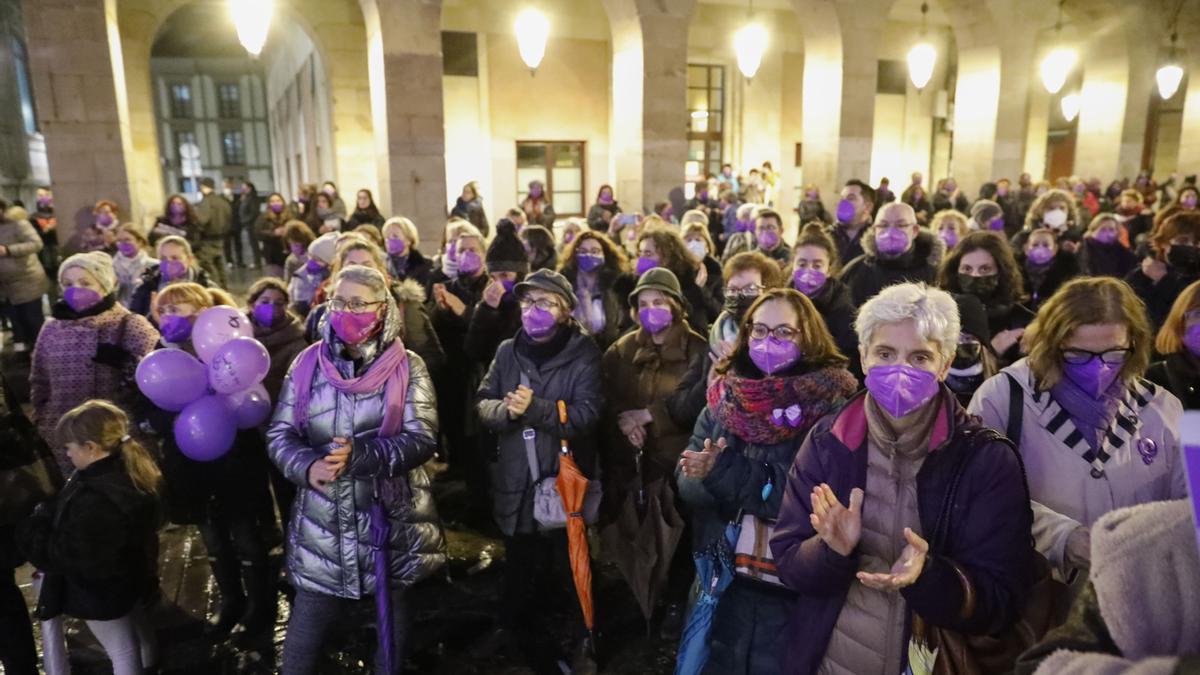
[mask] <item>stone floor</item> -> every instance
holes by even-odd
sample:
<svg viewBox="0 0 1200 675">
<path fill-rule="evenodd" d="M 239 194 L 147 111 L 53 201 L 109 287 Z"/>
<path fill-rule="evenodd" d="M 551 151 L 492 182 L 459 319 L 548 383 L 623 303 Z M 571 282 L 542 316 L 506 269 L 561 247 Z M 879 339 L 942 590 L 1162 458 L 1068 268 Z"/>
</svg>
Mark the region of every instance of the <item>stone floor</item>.
<svg viewBox="0 0 1200 675">
<path fill-rule="evenodd" d="M 499 614 L 503 548 L 495 533 L 456 524 L 465 512 L 466 484 L 440 476 L 435 482 L 435 495 L 446 529 L 450 559 L 446 572 L 415 587 L 410 597 L 412 608 L 407 671 L 415 673 L 494 673 L 502 675 L 532 672 L 522 654 L 512 649 L 487 659 L 471 658 L 469 648 L 487 634 Z M 215 675 L 276 672 L 290 605 L 281 593 L 279 597 L 279 619 L 273 632 L 258 644 L 239 649 L 229 642 L 206 639 L 202 628 L 215 607 L 216 595 L 199 532 L 193 527 L 172 527 L 161 532 L 160 572 L 163 598 L 153 615 L 162 651 L 161 672 L 170 675 Z M 593 561 L 599 664 L 603 673 L 640 675 L 673 672 L 675 644 L 659 638 L 657 629 L 649 631 L 634 600 L 614 565 Z M 374 637 L 368 614 L 358 627 L 332 639 L 319 672 L 331 675 L 369 672 Z M 77 675 L 106 675 L 112 671 L 103 653 L 80 622 L 67 623 L 73 670 Z M 12 383 L 28 382 L 28 360 L 12 353 L 7 333 L 0 333 L 0 365 Z M 231 291 L 242 292 L 259 274 L 249 270 L 234 270 Z M 18 579 L 32 609 L 34 601 L 30 566 L 18 570 Z M 568 609 L 552 609 L 550 624 L 565 627 L 578 623 Z M 556 640 L 566 651 L 574 635 L 555 635 Z M 434 465 L 435 473 L 445 467 Z"/>
</svg>

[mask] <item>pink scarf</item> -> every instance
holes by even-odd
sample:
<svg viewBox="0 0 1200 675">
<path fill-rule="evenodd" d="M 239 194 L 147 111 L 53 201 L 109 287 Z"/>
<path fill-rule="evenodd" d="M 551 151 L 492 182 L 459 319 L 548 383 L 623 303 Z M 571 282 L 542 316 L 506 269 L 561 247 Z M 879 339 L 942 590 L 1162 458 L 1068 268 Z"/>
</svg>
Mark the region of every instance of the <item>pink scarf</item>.
<svg viewBox="0 0 1200 675">
<path fill-rule="evenodd" d="M 298 428 L 303 430 L 307 423 L 309 403 L 313 379 L 317 365 L 328 382 L 339 392 L 357 394 L 375 393 L 386 387 L 384 394 L 385 409 L 379 434 L 381 438 L 393 437 L 402 430 L 406 395 L 409 381 L 409 372 L 406 349 L 399 337 L 369 367 L 367 372 L 356 378 L 344 379 L 328 355 L 325 342 L 319 342 L 307 347 L 297 358 L 291 375 L 296 385 L 294 412 Z"/>
</svg>

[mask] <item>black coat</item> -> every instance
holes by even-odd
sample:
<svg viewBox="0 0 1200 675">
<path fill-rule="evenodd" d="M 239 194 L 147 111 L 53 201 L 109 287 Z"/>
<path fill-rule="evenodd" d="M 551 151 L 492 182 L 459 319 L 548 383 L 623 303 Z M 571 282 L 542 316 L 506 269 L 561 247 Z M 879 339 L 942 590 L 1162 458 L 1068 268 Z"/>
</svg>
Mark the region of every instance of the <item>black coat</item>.
<svg viewBox="0 0 1200 675">
<path fill-rule="evenodd" d="M 938 236 L 926 231 L 920 231 L 908 252 L 895 258 L 883 258 L 877 256 L 873 231 L 868 231 L 860 240 L 865 253 L 852 261 L 841 272 L 840 279 L 848 287 L 854 306 L 860 306 L 884 288 L 896 284 L 908 282 L 922 282 L 932 285 L 945 250 L 945 245 Z"/>
<path fill-rule="evenodd" d="M 430 293 L 431 276 L 433 271 L 431 261 L 415 248 L 409 250 L 407 257 L 388 256 L 387 265 L 389 274 L 394 281 L 414 280 L 424 288 L 428 297 Z"/>
<path fill-rule="evenodd" d="M 149 318 L 151 307 L 151 296 L 159 291 L 163 283 L 159 265 L 152 265 L 145 270 L 142 276 L 141 283 L 135 290 L 130 300 L 129 311 Z M 194 266 L 189 271 L 188 281 L 192 281 L 206 287 L 215 287 L 210 281 L 206 272 L 198 266 Z"/>
<path fill-rule="evenodd" d="M 1126 276 L 1125 280 L 1144 303 L 1153 328 L 1157 331 L 1166 319 L 1175 300 L 1196 278 L 1185 274 L 1169 264 L 1167 274 L 1156 283 L 1143 273 L 1139 266 Z"/>
<path fill-rule="evenodd" d="M 1082 242 L 1078 251 L 1079 265 L 1083 273 L 1092 276 L 1110 276 L 1123 279 L 1134 269 L 1138 267 L 1139 261 L 1137 255 L 1120 243 L 1104 244 L 1091 237 L 1087 237 Z"/>
<path fill-rule="evenodd" d="M 838 348 L 851 362 L 847 367 L 861 383 L 863 376 L 860 359 L 858 335 L 853 326 L 857 310 L 849 290 L 840 280 L 829 278 L 816 295 L 809 298 L 822 317 Z"/>
<path fill-rule="evenodd" d="M 125 471 L 121 457 L 114 455 L 97 461 L 74 475 L 58 496 L 40 506 L 30 518 L 19 525 L 16 536 L 19 547 L 34 565 L 45 574 L 38 604 L 38 616 L 45 620 L 62 614 L 87 620 L 111 620 L 125 615 L 154 588 L 157 550 L 156 498 L 137 489 Z"/>
<path fill-rule="evenodd" d="M 1147 371 L 1146 378 L 1152 382 L 1164 387 L 1179 399 L 1185 410 L 1200 410 L 1200 365 L 1196 358 L 1185 352 L 1168 354 L 1164 360 L 1153 363 Z"/>
<path fill-rule="evenodd" d="M 846 233 L 846 229 L 841 223 L 834 223 L 825 230 L 833 239 L 837 248 L 840 264 L 845 265 L 864 254 L 862 241 L 865 235 L 870 228 L 870 223 L 865 224 L 852 238 Z"/>
<path fill-rule="evenodd" d="M 693 330 L 701 334 L 707 334 L 710 325 L 719 315 L 723 308 L 723 277 L 720 263 L 710 256 L 706 256 L 703 262 L 707 272 L 707 279 L 703 288 L 697 285 L 694 273 L 676 274 L 680 282 L 683 296 L 687 304 L 687 321 Z"/>
<path fill-rule="evenodd" d="M 602 352 L 606 349 L 634 325 L 629 309 L 628 298 L 636 284 L 636 279 L 630 273 L 619 273 L 606 267 L 600 272 L 597 284 L 603 296 L 603 302 L 605 314 L 605 327 L 602 332 L 590 334 Z M 563 274 L 577 291 L 578 268 L 563 269 Z"/>
<path fill-rule="evenodd" d="M 350 216 L 345 225 L 344 230 L 351 231 L 362 225 L 372 225 L 377 228 L 382 228 L 385 221 L 384 217 L 377 211 L 373 213 L 356 209 Z"/>
<path fill-rule="evenodd" d="M 485 368 L 492 362 L 499 346 L 503 341 L 514 337 L 522 326 L 520 309 L 514 296 L 503 298 L 498 306 L 494 308 L 482 299 L 475 308 L 468 326 L 464 343 L 466 352 L 475 363 Z"/>
<path fill-rule="evenodd" d="M 1039 307 L 1057 291 L 1062 285 L 1081 274 L 1078 258 L 1073 253 L 1063 250 L 1059 250 L 1047 268 L 1039 274 L 1031 274 L 1029 267 L 1026 263 L 1026 257 L 1024 253 L 1016 253 L 1016 260 L 1021 271 L 1026 292 L 1031 296 L 1027 307 L 1036 313 Z"/>
</svg>

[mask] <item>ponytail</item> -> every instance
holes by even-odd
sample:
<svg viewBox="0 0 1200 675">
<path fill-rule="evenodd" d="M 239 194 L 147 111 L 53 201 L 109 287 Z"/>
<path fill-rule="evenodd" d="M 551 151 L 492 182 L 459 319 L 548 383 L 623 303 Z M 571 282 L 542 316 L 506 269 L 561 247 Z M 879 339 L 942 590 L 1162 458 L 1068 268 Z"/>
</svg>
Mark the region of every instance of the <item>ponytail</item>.
<svg viewBox="0 0 1200 675">
<path fill-rule="evenodd" d="M 152 495 L 158 492 L 162 476 L 156 462 L 144 446 L 126 434 L 121 440 L 119 447 L 124 468 L 136 488 L 141 492 Z"/>
</svg>

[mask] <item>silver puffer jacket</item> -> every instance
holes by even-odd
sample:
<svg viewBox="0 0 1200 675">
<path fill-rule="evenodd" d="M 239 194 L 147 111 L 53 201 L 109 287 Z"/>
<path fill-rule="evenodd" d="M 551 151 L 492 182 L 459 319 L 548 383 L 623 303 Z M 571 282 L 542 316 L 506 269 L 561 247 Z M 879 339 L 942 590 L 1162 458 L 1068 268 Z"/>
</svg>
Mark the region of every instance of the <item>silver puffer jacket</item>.
<svg viewBox="0 0 1200 675">
<path fill-rule="evenodd" d="M 392 438 L 378 438 L 384 411 L 384 392 L 356 395 L 337 391 L 316 367 L 308 407 L 308 421 L 303 433 L 297 427 L 293 408 L 297 390 L 290 371 L 285 379 L 267 435 L 270 457 L 288 479 L 300 487 L 288 530 L 288 567 L 293 585 L 299 589 L 346 598 L 360 598 L 374 593 L 376 583 L 370 533 L 370 507 L 377 493 L 384 502 L 390 525 L 389 554 L 391 587 L 406 587 L 432 574 L 447 561 L 445 544 L 424 464 L 435 453 L 437 433 L 436 402 L 432 382 L 422 358 L 408 351 L 409 380 L 402 433 Z M 389 298 L 387 320 L 381 336 L 365 345 L 359 367 L 343 354 L 343 345 L 325 324 L 321 341 L 344 378 L 361 375 L 401 333 L 400 313 Z M 330 451 L 335 437 L 353 438 L 353 449 L 346 471 L 328 486 L 328 495 L 310 488 L 307 477 L 309 466 Z"/>
</svg>

